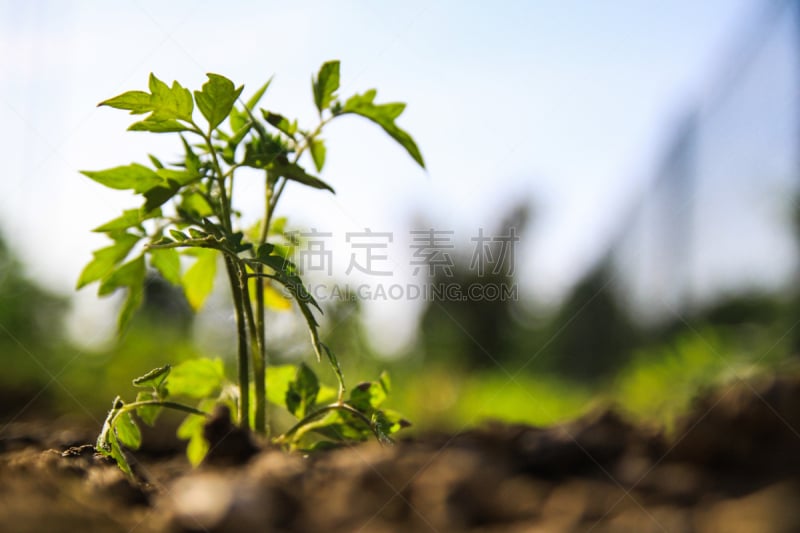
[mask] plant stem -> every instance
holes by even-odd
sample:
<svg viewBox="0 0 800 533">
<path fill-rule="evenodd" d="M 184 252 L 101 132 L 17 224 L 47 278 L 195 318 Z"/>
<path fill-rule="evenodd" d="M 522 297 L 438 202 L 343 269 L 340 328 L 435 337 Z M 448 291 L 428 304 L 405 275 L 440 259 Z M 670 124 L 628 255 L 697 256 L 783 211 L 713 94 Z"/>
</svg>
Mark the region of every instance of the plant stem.
<svg viewBox="0 0 800 533">
<path fill-rule="evenodd" d="M 372 422 L 361 412 L 344 402 L 337 402 L 322 407 L 311 413 L 299 421 L 282 435 L 279 440 L 284 440 L 290 437 L 305 425 L 325 414 L 337 410 L 342 410 L 351 413 L 367 425 L 381 444 L 384 440 L 379 432 Z"/>
<path fill-rule="evenodd" d="M 119 415 L 119 413 L 131 411 L 143 406 L 157 406 L 185 412 L 191 414 L 199 415 L 208 417 L 210 414 L 206 412 L 188 405 L 172 401 L 156 400 L 144 400 L 124 404 L 117 412 L 114 418 Z"/>
<path fill-rule="evenodd" d="M 238 359 L 239 407 L 239 425 L 244 429 L 249 428 L 249 375 L 247 330 L 244 313 L 244 304 L 238 270 L 232 258 L 225 256 L 225 263 L 234 303 L 235 316 L 237 325 Z"/>
<path fill-rule="evenodd" d="M 266 373 L 264 352 L 259 339 L 258 332 L 254 318 L 249 290 L 247 273 L 245 265 L 238 265 L 238 277 L 241 293 L 242 305 L 250 334 L 251 351 L 253 364 L 255 392 L 255 413 L 254 430 L 259 433 L 266 434 Z"/>
</svg>

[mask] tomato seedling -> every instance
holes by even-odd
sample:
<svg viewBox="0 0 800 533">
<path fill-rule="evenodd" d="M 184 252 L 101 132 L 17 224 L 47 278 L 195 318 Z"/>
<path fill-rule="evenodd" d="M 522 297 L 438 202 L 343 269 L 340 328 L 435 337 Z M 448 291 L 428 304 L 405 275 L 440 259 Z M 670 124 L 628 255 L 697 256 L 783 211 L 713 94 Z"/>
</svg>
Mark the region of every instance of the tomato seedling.
<svg viewBox="0 0 800 533">
<path fill-rule="evenodd" d="M 142 197 L 143 204 L 94 229 L 109 236 L 113 243 L 96 251 L 80 275 L 78 288 L 98 281 L 101 297 L 122 289 L 128 291 L 119 315 L 118 330 L 123 331 L 142 302 L 147 265 L 181 288 L 194 310 L 201 308 L 213 287 L 218 262 L 223 263 L 230 288 L 236 325 L 238 375 L 236 386 L 225 379 L 221 361 L 204 359 L 158 368 L 133 381 L 135 386 L 144 388 L 130 404 L 116 397 L 97 442 L 98 451 L 115 458 L 122 469 L 131 472 L 120 445 L 136 450 L 142 442 L 135 414 L 142 421 L 151 425 L 164 407 L 190 412 L 178 435 L 189 440 L 188 452 L 193 462 L 198 462 L 205 452 L 202 436 L 203 416 L 215 402 L 230 403 L 240 426 L 265 435 L 267 428 L 267 400 L 284 406 L 300 421 L 274 440 L 296 448 L 311 431 L 328 439 L 363 439 L 371 434 L 383 441 L 407 423 L 395 412 L 379 409 L 389 390 L 388 376 L 354 387 L 348 396 L 337 356 L 321 341 L 316 314 L 323 311 L 308 291 L 290 258 L 293 244 L 283 231 L 285 220 L 273 216 L 289 182 L 333 193 L 335 188 L 307 170 L 309 160 L 319 174 L 325 165 L 326 147 L 321 135 L 327 123 L 347 115 L 357 115 L 374 122 L 403 147 L 419 165 L 425 167 L 422 156 L 412 137 L 395 123 L 405 108 L 405 103 L 375 103 L 375 89 L 342 100 L 338 98 L 340 67 L 338 60 L 324 63 L 312 81 L 313 98 L 320 121 L 309 130 L 276 112 L 258 107 L 271 80 L 242 102 L 243 88 L 221 75 L 208 73 L 205 85 L 192 93 L 176 81 L 170 86 L 150 74 L 148 91 L 128 91 L 98 104 L 147 116 L 131 125 L 128 130 L 177 135 L 182 146 L 183 160 L 169 165 L 151 154 L 148 164 L 135 163 L 98 171 L 82 171 L 84 175 L 109 188 L 132 191 Z M 267 292 L 282 286 L 296 303 L 304 319 L 317 360 L 327 359 L 339 385 L 333 392 L 321 386 L 315 373 L 306 365 L 267 368 L 265 328 Z M 237 171 L 253 168 L 262 174 L 264 211 L 255 227 L 240 227 L 240 212 L 234 200 Z M 174 398 L 200 401 L 196 406 L 178 402 Z M 327 446 L 332 440 L 322 440 L 312 445 Z M 182 262 L 193 261 L 185 270 Z"/>
</svg>

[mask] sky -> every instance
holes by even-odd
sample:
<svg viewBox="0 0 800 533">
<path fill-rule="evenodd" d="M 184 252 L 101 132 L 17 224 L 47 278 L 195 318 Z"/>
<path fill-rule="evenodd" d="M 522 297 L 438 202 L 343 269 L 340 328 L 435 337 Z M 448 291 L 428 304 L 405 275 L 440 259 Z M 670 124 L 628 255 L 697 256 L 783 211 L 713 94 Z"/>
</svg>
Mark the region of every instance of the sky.
<svg viewBox="0 0 800 533">
<path fill-rule="evenodd" d="M 126 90 L 146 88 L 148 73 L 197 89 L 210 71 L 245 85 L 245 96 L 275 74 L 263 105 L 313 125 L 315 115 L 309 81 L 324 60 L 342 60 L 342 96 L 377 87 L 379 101 L 403 101 L 409 105 L 398 123 L 415 137 L 428 165 L 424 172 L 378 128 L 352 117 L 333 124 L 325 135 L 329 158 L 322 176 L 336 187 L 337 196 L 288 188 L 282 208 L 293 226 L 331 232 L 334 250 L 341 249 L 347 232 L 370 229 L 395 235 L 389 254 L 397 283 L 410 282 L 408 231 L 418 221 L 453 232 L 458 243 L 467 243 L 481 228 L 494 232 L 507 209 L 521 202 L 533 206 L 534 218 L 519 244 L 516 270 L 523 293 L 547 301 L 557 300 L 600 253 L 649 178 L 672 124 L 703 94 L 734 34 L 761 3 L 757 0 L 673 0 L 669 2 L 548 0 L 524 1 L 295 2 L 17 1 L 0 1 L 0 141 L 5 166 L 0 183 L 0 229 L 21 257 L 30 276 L 52 290 L 71 296 L 81 268 L 105 239 L 89 230 L 139 202 L 125 192 L 107 190 L 78 173 L 146 160 L 146 154 L 178 154 L 177 138 L 125 132 L 133 117 L 95 104 Z M 419 303 L 367 301 L 374 330 L 392 324 L 398 340 L 410 337 Z M 75 299 L 75 315 L 87 322 L 108 313 L 89 287 Z M 334 256 L 340 277 L 349 257 L 344 253 Z M 245 218 L 255 217 L 256 203 L 244 201 Z"/>
</svg>

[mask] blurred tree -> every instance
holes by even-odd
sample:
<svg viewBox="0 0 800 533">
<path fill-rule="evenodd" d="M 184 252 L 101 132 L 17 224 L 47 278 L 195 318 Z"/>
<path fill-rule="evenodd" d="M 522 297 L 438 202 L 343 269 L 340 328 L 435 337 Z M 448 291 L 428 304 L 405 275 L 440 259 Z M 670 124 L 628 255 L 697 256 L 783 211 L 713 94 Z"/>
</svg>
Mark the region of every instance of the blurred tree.
<svg viewBox="0 0 800 533">
<path fill-rule="evenodd" d="M 558 374 L 583 381 L 593 381 L 608 377 L 619 369 L 629 360 L 632 350 L 641 341 L 639 329 L 633 324 L 624 308 L 618 301 L 609 281 L 611 276 L 610 267 L 605 261 L 596 266 L 574 288 L 552 320 L 548 337 L 553 340 L 545 347 L 545 364 Z"/>
<path fill-rule="evenodd" d="M 67 307 L 66 300 L 43 289 L 22 274 L 23 267 L 9 248 L 4 238 L 0 235 L 0 354 L 3 370 L 0 374 L 0 417 L 14 416 L 34 399 L 45 401 L 53 390 L 45 385 L 51 380 L 48 372 L 56 373 L 58 369 L 51 369 L 58 346 L 63 342 L 63 316 Z"/>
<path fill-rule="evenodd" d="M 512 318 L 515 301 L 507 297 L 514 289 L 514 247 L 531 216 L 527 201 L 515 207 L 507 214 L 496 233 L 473 238 L 478 248 L 473 250 L 468 261 L 462 253 L 454 253 L 451 268 L 431 268 L 428 282 L 431 287 L 447 287 L 442 298 L 429 302 L 420 322 L 421 345 L 427 358 L 470 368 L 492 367 L 515 357 L 513 345 L 507 341 L 511 338 L 510 330 L 517 326 Z M 442 248 L 428 252 L 428 263 L 441 259 Z"/>
</svg>

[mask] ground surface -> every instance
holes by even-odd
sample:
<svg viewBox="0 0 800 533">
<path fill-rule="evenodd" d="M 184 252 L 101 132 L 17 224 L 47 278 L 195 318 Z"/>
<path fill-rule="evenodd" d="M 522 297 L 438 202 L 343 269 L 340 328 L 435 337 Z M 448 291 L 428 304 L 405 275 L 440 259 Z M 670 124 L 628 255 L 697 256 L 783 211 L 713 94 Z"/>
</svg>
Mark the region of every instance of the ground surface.
<svg viewBox="0 0 800 533">
<path fill-rule="evenodd" d="M 430 435 L 385 448 L 373 443 L 306 457 L 263 449 L 243 465 L 211 465 L 192 471 L 180 454 L 139 454 L 137 470 L 143 481 L 131 484 L 117 469 L 94 456 L 92 447 L 72 447 L 87 442 L 88 435 L 27 424 L 8 424 L 0 435 L 0 530 L 11 532 L 70 531 L 112 532 L 195 531 L 376 532 L 403 531 L 636 532 L 800 532 L 800 408 L 800 379 L 782 378 L 724 388 L 704 396 L 670 437 L 629 425 L 612 413 L 600 413 L 566 425 L 545 430 L 524 426 L 494 425 L 453 435 Z"/>
</svg>

